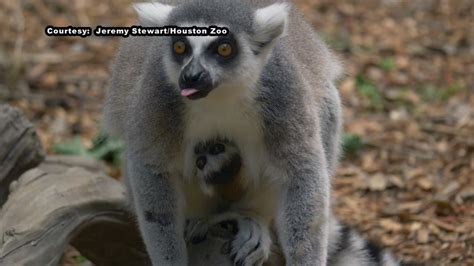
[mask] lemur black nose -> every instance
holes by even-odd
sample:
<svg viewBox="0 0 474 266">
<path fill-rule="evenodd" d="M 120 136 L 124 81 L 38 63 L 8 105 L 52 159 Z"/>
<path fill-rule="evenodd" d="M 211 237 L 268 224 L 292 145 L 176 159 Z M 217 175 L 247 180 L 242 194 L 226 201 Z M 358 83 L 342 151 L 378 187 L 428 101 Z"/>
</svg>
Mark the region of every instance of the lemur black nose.
<svg viewBox="0 0 474 266">
<path fill-rule="evenodd" d="M 199 71 L 201 72 L 185 73 L 183 75 L 183 82 L 188 83 L 195 83 L 201 80 L 205 73 L 204 71 Z"/>
<path fill-rule="evenodd" d="M 212 88 L 212 79 L 209 72 L 197 61 L 192 60 L 187 66 L 183 69 L 179 78 L 179 85 L 181 89 L 211 90 Z"/>
</svg>

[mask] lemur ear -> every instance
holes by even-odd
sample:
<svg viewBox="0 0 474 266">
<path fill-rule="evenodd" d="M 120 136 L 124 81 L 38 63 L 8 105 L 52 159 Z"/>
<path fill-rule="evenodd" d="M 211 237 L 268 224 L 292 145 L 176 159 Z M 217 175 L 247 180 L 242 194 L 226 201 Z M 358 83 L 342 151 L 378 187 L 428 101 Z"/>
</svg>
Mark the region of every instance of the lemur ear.
<svg viewBox="0 0 474 266">
<path fill-rule="evenodd" d="M 164 26 L 168 17 L 174 6 L 163 4 L 156 2 L 145 2 L 141 3 L 135 3 L 132 5 L 135 10 L 138 14 L 139 20 L 142 26 Z"/>
<path fill-rule="evenodd" d="M 262 48 L 271 44 L 277 39 L 282 36 L 286 33 L 287 24 L 290 7 L 287 3 L 276 3 L 263 8 L 257 9 L 254 15 L 254 34 L 253 39 L 258 47 Z"/>
</svg>

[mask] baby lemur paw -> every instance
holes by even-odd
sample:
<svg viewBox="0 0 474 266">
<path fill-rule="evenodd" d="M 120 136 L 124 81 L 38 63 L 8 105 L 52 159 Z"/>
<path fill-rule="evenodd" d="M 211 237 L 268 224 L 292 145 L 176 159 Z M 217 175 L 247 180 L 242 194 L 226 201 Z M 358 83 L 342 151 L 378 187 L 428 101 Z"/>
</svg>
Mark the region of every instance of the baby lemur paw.
<svg viewBox="0 0 474 266">
<path fill-rule="evenodd" d="M 241 159 L 239 151 L 235 144 L 227 140 L 213 140 L 202 143 L 198 143 L 194 148 L 195 160 L 195 165 L 197 169 L 197 175 L 204 180 L 206 184 L 213 185 L 218 185 L 231 183 L 236 175 L 237 175 L 241 167 Z"/>
<path fill-rule="evenodd" d="M 184 233 L 184 238 L 187 243 L 197 244 L 207 239 L 207 235 L 209 230 L 209 228 L 205 220 L 203 219 L 190 219 L 186 221 L 186 223 Z"/>
</svg>

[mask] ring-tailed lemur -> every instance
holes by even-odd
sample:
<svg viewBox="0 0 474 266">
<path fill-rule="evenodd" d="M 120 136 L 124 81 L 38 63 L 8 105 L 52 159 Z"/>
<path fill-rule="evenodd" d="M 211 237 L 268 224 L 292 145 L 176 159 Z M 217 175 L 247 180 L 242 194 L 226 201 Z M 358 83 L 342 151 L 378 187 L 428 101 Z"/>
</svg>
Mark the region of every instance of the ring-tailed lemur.
<svg viewBox="0 0 474 266">
<path fill-rule="evenodd" d="M 145 244 L 154 265 L 186 265 L 188 261 L 183 231 L 186 218 L 208 217 L 218 206 L 218 199 L 210 186 L 194 176 L 194 146 L 209 139 L 223 138 L 232 140 L 239 149 L 244 172 L 241 181 L 244 190 L 249 191 L 248 198 L 240 199 L 239 213 L 266 225 L 270 222 L 264 219 L 273 215 L 278 238 L 288 265 L 325 265 L 327 260 L 330 211 L 330 176 L 337 161 L 341 123 L 340 100 L 334 83 L 340 71 L 339 65 L 329 50 L 297 11 L 288 4 L 277 1 L 237 0 L 179 1 L 167 1 L 167 4 L 145 3 L 136 5 L 141 24 L 147 26 L 165 26 L 215 25 L 228 28 L 230 33 L 224 36 L 180 36 L 130 37 L 123 42 L 114 65 L 105 108 L 104 121 L 109 132 L 123 136 L 125 140 L 125 174 Z M 259 242 L 266 248 L 267 237 Z M 236 261 L 248 261 L 239 256 Z M 248 254 L 242 250 L 237 256 Z"/>
<path fill-rule="evenodd" d="M 222 205 L 221 210 L 233 210 L 240 200 L 246 197 L 246 192 L 242 188 L 240 179 L 244 178 L 241 174 L 241 159 L 238 149 L 232 141 L 216 139 L 197 144 L 195 151 L 195 166 L 196 176 L 209 185 L 213 187 Z M 254 258 L 259 260 L 247 260 L 252 265 L 259 264 L 268 257 L 268 250 L 262 249 L 262 239 L 271 243 L 272 239 L 266 239 L 268 228 L 262 228 L 262 224 L 244 215 L 236 216 L 234 212 L 224 212 L 225 215 L 217 214 L 206 219 L 199 219 L 188 222 L 185 232 L 186 239 L 193 241 L 205 240 L 209 228 L 217 223 L 234 222 L 233 230 L 236 237 L 231 246 L 231 256 L 238 257 L 239 252 L 243 253 L 242 258 Z M 346 225 L 338 221 L 335 217 L 331 215 L 328 234 L 328 265 L 354 266 L 359 265 L 399 265 L 390 252 L 369 241 L 365 240 L 356 232 Z M 237 261 L 237 265 L 244 264 Z"/>
</svg>

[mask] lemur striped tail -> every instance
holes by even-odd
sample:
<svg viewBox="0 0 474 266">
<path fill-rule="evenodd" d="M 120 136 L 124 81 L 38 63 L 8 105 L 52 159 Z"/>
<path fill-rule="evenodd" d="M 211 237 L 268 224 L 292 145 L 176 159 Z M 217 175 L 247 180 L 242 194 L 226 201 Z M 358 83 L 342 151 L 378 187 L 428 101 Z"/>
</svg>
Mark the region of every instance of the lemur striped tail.
<svg viewBox="0 0 474 266">
<path fill-rule="evenodd" d="M 379 266 L 390 266 L 401 265 L 388 250 L 384 249 L 372 241 L 367 240 L 362 237 L 354 230 L 347 225 L 338 221 L 334 221 L 330 227 L 329 244 L 328 261 L 328 265 L 333 266 L 355 266 L 360 265 Z"/>
</svg>

